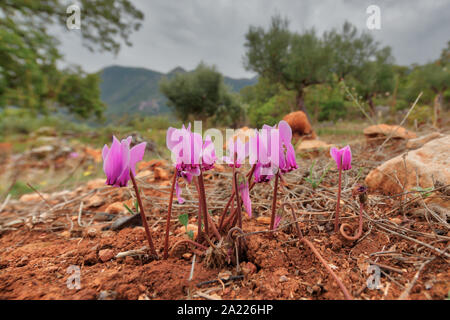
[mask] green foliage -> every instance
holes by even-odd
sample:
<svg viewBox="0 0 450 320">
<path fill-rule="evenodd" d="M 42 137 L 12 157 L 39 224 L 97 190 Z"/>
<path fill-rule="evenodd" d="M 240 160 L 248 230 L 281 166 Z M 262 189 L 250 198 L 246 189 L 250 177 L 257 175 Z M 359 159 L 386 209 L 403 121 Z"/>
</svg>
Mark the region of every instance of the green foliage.
<svg viewBox="0 0 450 320">
<path fill-rule="evenodd" d="M 328 121 L 330 120 L 335 121 L 339 119 L 340 118 L 344 118 L 347 112 L 346 109 L 345 105 L 343 100 L 331 100 L 323 103 L 322 107 L 319 114 L 318 120 L 321 121 Z"/>
<path fill-rule="evenodd" d="M 327 173 L 331 167 L 331 163 L 327 165 L 327 166 L 323 172 L 319 179 L 315 178 L 314 179 L 314 175 L 313 170 L 315 165 L 315 161 L 313 161 L 311 167 L 310 166 L 309 176 L 304 179 L 308 182 L 309 182 L 314 190 L 320 185 Z"/>
<path fill-rule="evenodd" d="M 434 116 L 433 109 L 432 107 L 425 105 L 421 105 L 423 106 L 416 106 L 411 112 L 408 118 L 408 121 L 409 125 L 413 125 L 415 121 L 419 124 L 424 124 L 430 122 L 432 122 Z"/>
<path fill-rule="evenodd" d="M 242 125 L 245 121 L 246 110 L 242 105 L 240 101 L 240 97 L 236 94 L 231 93 L 224 96 L 224 103 L 219 106 L 212 120 L 213 124 L 217 126 L 230 126 L 236 128 Z"/>
<path fill-rule="evenodd" d="M 184 226 L 185 226 L 185 231 L 188 236 L 192 241 L 194 237 L 194 234 L 192 230 L 187 231 L 187 226 L 189 221 L 189 217 L 187 213 L 177 216 L 180 223 Z"/>
<path fill-rule="evenodd" d="M 262 104 L 255 102 L 250 106 L 248 113 L 250 124 L 255 127 L 260 127 L 264 124 L 273 125 L 277 123 L 282 119 L 284 115 L 295 109 L 295 105 L 296 99 L 295 97 L 296 93 L 292 91 L 281 89 L 280 92 L 272 97 L 266 102 Z"/>
<path fill-rule="evenodd" d="M 412 190 L 416 191 L 423 197 L 421 198 L 426 198 L 431 195 L 432 192 L 431 191 L 435 188 L 431 187 L 423 188 L 419 186 L 412 188 Z"/>
<path fill-rule="evenodd" d="M 245 57 L 244 65 L 247 70 L 257 72 L 259 76 L 267 79 L 270 83 L 279 84 L 284 88 L 288 90 L 294 90 L 297 95 L 297 100 L 300 108 L 303 108 L 303 93 L 305 87 L 315 84 L 324 82 L 327 78 L 329 74 L 329 66 L 331 55 L 330 51 L 322 40 L 316 36 L 314 30 L 309 30 L 302 34 L 295 33 L 288 30 L 288 21 L 278 16 L 274 16 L 268 30 L 258 27 L 251 26 L 246 36 L 246 41 L 245 46 L 247 49 Z"/>
<path fill-rule="evenodd" d="M 97 74 L 89 75 L 82 72 L 79 68 L 75 72 L 67 70 L 60 71 L 57 67 L 57 63 L 63 59 L 58 49 L 59 41 L 48 31 L 51 26 L 56 25 L 65 28 L 67 1 L 61 0 L 45 0 L 39 1 L 17 0 L 5 0 L 0 2 L 0 108 L 7 106 L 14 106 L 27 109 L 36 114 L 48 114 L 56 106 L 64 107 L 68 110 L 84 118 L 94 115 L 100 117 L 105 106 L 100 102 L 98 86 L 99 80 Z M 80 0 L 82 15 L 83 27 L 80 31 L 83 40 L 83 44 L 91 50 L 97 48 L 101 51 L 112 51 L 117 53 L 120 48 L 120 39 L 129 45 L 128 39 L 131 33 L 139 28 L 143 15 L 127 0 L 101 1 Z"/>
<path fill-rule="evenodd" d="M 215 114 L 221 108 L 232 108 L 236 109 L 237 101 L 230 94 L 229 90 L 224 84 L 222 75 L 218 72 L 214 66 L 210 67 L 201 62 L 194 71 L 189 73 L 177 73 L 172 79 L 166 78 L 160 82 L 160 90 L 168 98 L 168 104 L 174 111 L 178 118 L 185 122 L 191 117 L 199 118 L 204 121 Z"/>
</svg>

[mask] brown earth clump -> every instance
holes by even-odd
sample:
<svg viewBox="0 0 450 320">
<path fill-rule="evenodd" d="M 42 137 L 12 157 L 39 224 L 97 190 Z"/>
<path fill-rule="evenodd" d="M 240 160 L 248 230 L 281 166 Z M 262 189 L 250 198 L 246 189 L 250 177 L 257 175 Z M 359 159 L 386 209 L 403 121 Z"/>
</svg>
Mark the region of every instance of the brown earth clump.
<svg viewBox="0 0 450 320">
<path fill-rule="evenodd" d="M 295 111 L 284 116 L 283 119 L 285 121 L 289 124 L 292 129 L 293 134 L 295 138 L 299 138 L 304 136 L 309 139 L 316 139 L 317 137 L 306 115 L 303 111 Z"/>
</svg>

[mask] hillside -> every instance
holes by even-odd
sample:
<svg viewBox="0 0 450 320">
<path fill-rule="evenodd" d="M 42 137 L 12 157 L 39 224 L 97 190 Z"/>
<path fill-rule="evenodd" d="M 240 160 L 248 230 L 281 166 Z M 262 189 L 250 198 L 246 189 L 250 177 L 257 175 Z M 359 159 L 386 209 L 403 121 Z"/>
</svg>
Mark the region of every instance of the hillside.
<svg viewBox="0 0 450 320">
<path fill-rule="evenodd" d="M 157 115 L 171 112 L 167 106 L 165 97 L 159 91 L 159 81 L 165 76 L 170 77 L 179 72 L 188 72 L 179 66 L 166 74 L 159 72 L 143 68 L 139 68 L 116 66 L 110 66 L 101 71 L 102 82 L 100 86 L 101 90 L 101 98 L 108 106 L 106 116 L 111 119 L 123 116 L 125 114 L 132 114 L 137 113 L 145 115 Z M 235 92 L 239 92 L 243 87 L 255 84 L 258 78 L 246 79 L 235 79 L 228 77 L 224 77 L 224 82 Z"/>
</svg>

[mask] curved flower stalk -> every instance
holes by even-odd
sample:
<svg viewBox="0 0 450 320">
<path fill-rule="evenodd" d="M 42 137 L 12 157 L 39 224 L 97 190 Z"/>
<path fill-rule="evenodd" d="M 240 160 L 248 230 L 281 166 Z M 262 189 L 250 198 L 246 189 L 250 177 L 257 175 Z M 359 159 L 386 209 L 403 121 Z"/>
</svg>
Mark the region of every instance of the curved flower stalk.
<svg viewBox="0 0 450 320">
<path fill-rule="evenodd" d="M 136 164 L 143 159 L 146 146 L 145 142 L 141 143 L 130 149 L 131 137 L 124 139 L 121 142 L 113 135 L 113 142 L 110 149 L 106 144 L 103 148 L 102 153 L 104 163 L 103 164 L 103 168 L 107 178 L 106 184 L 118 187 L 125 187 L 131 178 L 140 209 L 141 218 L 145 229 L 148 242 L 153 255 L 157 258 L 158 256 L 154 247 L 149 227 L 148 226 L 140 194 L 134 177 Z"/>
<path fill-rule="evenodd" d="M 330 149 L 330 154 L 335 161 L 337 165 L 339 171 L 338 186 L 338 191 L 336 208 L 335 221 L 334 231 L 338 233 L 339 227 L 339 216 L 340 206 L 341 190 L 342 174 L 342 170 L 346 171 L 351 169 L 352 154 L 351 151 L 350 146 L 347 146 L 341 149 L 338 149 L 334 147 Z"/>
<path fill-rule="evenodd" d="M 340 228 L 340 232 L 343 237 L 348 240 L 352 241 L 357 240 L 361 237 L 363 228 L 363 211 L 365 207 L 365 205 L 367 201 L 367 187 L 364 185 L 358 185 L 353 189 L 352 194 L 354 198 L 358 197 L 360 205 L 359 220 L 359 224 L 357 233 L 353 236 L 347 234 L 345 230 L 345 229 L 349 228 L 351 229 L 350 225 L 345 223 L 342 224 Z"/>
</svg>

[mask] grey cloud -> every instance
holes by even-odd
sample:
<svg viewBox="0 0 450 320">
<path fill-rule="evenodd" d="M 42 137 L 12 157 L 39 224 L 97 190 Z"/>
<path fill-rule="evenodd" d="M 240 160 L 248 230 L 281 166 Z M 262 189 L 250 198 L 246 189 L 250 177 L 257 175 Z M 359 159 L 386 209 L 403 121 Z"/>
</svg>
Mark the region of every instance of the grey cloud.
<svg viewBox="0 0 450 320">
<path fill-rule="evenodd" d="M 366 7 L 372 4 L 380 6 L 381 12 L 381 30 L 370 31 L 381 44 L 391 46 L 397 63 L 405 65 L 413 63 L 424 63 L 437 58 L 449 39 L 450 21 L 448 17 L 450 10 L 450 0 L 421 1 L 343 0 L 302 1 L 294 0 L 216 0 L 212 1 L 198 0 L 169 1 L 165 0 L 133 0 L 134 4 L 145 13 L 145 20 L 141 29 L 131 37 L 133 47 L 124 46 L 116 58 L 109 53 L 92 53 L 82 47 L 79 38 L 73 33 L 65 36 L 62 40 L 62 49 L 67 62 L 81 64 L 87 71 L 96 71 L 108 65 L 114 64 L 143 67 L 159 71 L 166 72 L 177 66 L 181 66 L 186 69 L 192 69 L 202 60 L 209 64 L 215 64 L 221 72 L 229 76 L 238 77 L 254 76 L 243 68 L 242 59 L 245 53 L 245 35 L 250 25 L 268 26 L 271 16 L 277 13 L 287 17 L 291 21 L 290 28 L 300 32 L 314 27 L 319 34 L 331 28 L 340 28 L 346 19 L 362 30 L 366 30 Z"/>
</svg>

